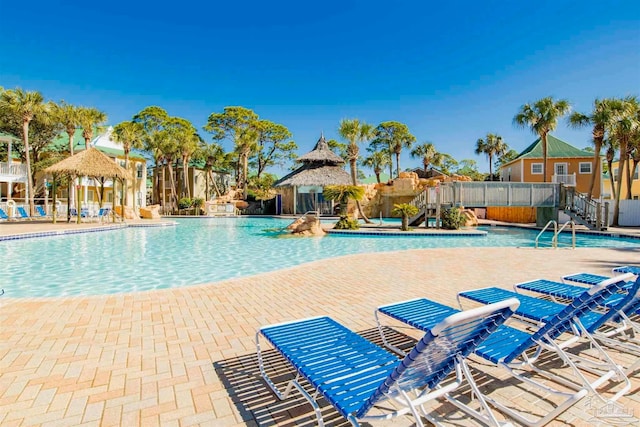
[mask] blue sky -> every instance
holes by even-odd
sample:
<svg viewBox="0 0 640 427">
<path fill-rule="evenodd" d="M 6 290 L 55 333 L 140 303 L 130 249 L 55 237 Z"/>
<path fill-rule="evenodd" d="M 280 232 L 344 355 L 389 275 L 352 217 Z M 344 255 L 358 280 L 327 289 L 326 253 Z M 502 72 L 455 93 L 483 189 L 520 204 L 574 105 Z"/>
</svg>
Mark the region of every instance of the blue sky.
<svg viewBox="0 0 640 427">
<path fill-rule="evenodd" d="M 0 86 L 40 90 L 47 99 L 97 107 L 108 114 L 110 125 L 128 119 L 147 105 L 160 105 L 172 115 L 189 119 L 201 130 L 209 115 L 233 104 L 251 108 L 262 118 L 287 125 L 298 145 L 300 155 L 310 150 L 323 130 L 326 137 L 338 139 L 337 128 L 342 118 L 358 118 L 374 125 L 390 119 L 406 123 L 419 142 L 429 141 L 458 160 L 475 159 L 481 171 L 488 172 L 487 159 L 474 154 L 475 141 L 489 132 L 501 134 L 510 147 L 519 152 L 536 138 L 527 130 L 515 128 L 511 120 L 522 104 L 547 96 L 569 99 L 576 111 L 588 112 L 595 97 L 640 95 L 640 1 L 541 1 L 530 3 L 503 1 L 465 2 L 386 1 L 260 2 L 177 2 L 119 1 L 89 3 L 34 0 L 28 3 L 3 1 L 0 29 Z M 580 148 L 590 145 L 590 132 L 570 130 L 562 120 L 555 135 Z M 418 166 L 420 162 L 403 153 L 400 167 Z M 211 135 L 201 131 L 208 142 Z"/>
</svg>

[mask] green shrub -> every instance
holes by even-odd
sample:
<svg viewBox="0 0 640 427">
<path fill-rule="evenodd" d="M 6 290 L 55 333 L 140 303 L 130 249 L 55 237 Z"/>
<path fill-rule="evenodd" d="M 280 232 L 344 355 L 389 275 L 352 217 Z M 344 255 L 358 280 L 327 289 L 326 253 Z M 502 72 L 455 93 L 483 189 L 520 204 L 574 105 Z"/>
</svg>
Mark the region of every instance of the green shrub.
<svg viewBox="0 0 640 427">
<path fill-rule="evenodd" d="M 459 208 L 455 207 L 451 207 L 443 210 L 441 214 L 442 222 L 442 228 L 450 230 L 455 230 L 459 229 L 464 225 L 466 221 L 466 217 L 462 213 Z"/>
<path fill-rule="evenodd" d="M 181 209 L 187 209 L 191 207 L 192 206 L 192 202 L 190 198 L 186 197 L 182 198 L 178 201 L 178 208 Z"/>
<path fill-rule="evenodd" d="M 340 218 L 334 227 L 335 229 L 348 230 L 357 230 L 360 228 L 358 220 L 354 218 L 352 218 L 346 215 L 341 215 Z"/>
</svg>

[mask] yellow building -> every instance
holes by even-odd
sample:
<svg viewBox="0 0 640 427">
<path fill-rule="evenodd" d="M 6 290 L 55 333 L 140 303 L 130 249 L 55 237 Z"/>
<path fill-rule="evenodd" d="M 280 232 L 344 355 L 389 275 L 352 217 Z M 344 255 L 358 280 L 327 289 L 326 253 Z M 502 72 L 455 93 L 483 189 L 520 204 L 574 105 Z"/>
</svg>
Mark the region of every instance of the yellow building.
<svg viewBox="0 0 640 427">
<path fill-rule="evenodd" d="M 613 192 L 611 188 L 611 180 L 608 172 L 602 175 L 602 195 L 603 199 L 612 199 Z M 632 199 L 636 200 L 640 199 L 640 186 L 639 171 L 640 167 L 637 167 L 632 177 L 632 182 L 631 187 Z M 628 186 L 627 185 L 627 175 L 625 171 L 621 185 L 621 199 L 626 199 Z M 612 163 L 613 177 L 615 187 L 617 190 L 617 179 L 619 168 L 619 161 L 615 161 Z"/>
<path fill-rule="evenodd" d="M 552 183 L 561 183 L 569 187 L 574 187 L 577 192 L 588 193 L 592 171 L 594 167 L 593 153 L 578 149 L 550 134 L 547 137 L 547 155 L 546 182 Z M 502 165 L 500 169 L 502 180 L 508 182 L 545 182 L 543 178 L 543 161 L 541 140 L 538 138 L 513 160 Z M 592 198 L 600 198 L 601 180 L 600 173 L 597 173 Z"/>
</svg>

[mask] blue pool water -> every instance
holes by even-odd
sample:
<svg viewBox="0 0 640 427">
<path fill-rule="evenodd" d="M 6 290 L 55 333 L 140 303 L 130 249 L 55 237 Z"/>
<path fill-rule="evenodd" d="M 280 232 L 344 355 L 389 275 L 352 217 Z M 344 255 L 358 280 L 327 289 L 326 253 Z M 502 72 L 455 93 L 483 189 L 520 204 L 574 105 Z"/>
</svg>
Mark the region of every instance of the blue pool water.
<svg viewBox="0 0 640 427">
<path fill-rule="evenodd" d="M 7 297 L 29 297 L 107 294 L 168 288 L 204 283 L 265 272 L 297 265 L 306 262 L 349 254 L 437 247 L 532 247 L 538 231 L 507 227 L 479 227 L 489 233 L 485 236 L 456 237 L 452 236 L 390 237 L 372 236 L 329 236 L 318 238 L 285 237 L 281 232 L 292 220 L 272 218 L 179 218 L 177 227 L 143 228 L 129 228 L 111 231 L 0 242 L 0 278 Z M 577 246 L 598 247 L 640 247 L 640 239 L 610 238 L 578 234 Z M 570 241 L 570 236 L 561 236 L 561 245 L 566 246 Z M 550 234 L 542 239 L 548 246 Z"/>
</svg>

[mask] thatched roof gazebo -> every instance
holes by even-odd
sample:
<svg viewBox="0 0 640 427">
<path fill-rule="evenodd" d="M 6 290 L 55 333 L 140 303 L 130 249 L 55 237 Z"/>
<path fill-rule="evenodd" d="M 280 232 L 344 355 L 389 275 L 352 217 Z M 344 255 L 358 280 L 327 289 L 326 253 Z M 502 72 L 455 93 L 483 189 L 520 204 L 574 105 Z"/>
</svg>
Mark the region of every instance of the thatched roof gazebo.
<svg viewBox="0 0 640 427">
<path fill-rule="evenodd" d="M 348 185 L 352 183 L 349 173 L 343 167 L 345 161 L 339 156 L 331 151 L 323 135 L 321 135 L 313 150 L 295 160 L 302 164 L 299 168 L 277 181 L 274 186 L 281 195 L 282 201 L 282 214 L 298 214 L 313 210 L 323 213 L 332 213 L 332 203 L 324 201 L 322 194 L 324 185 Z"/>
<path fill-rule="evenodd" d="M 107 178 L 124 180 L 132 178 L 130 173 L 120 166 L 107 156 L 97 149 L 93 147 L 89 148 L 65 159 L 45 169 L 43 173 L 54 175 L 65 175 L 73 177 Z M 80 222 L 80 198 L 78 193 L 76 199 L 78 216 L 76 221 Z M 55 221 L 55 200 L 53 220 Z M 55 188 L 53 193 L 55 198 Z"/>
</svg>

